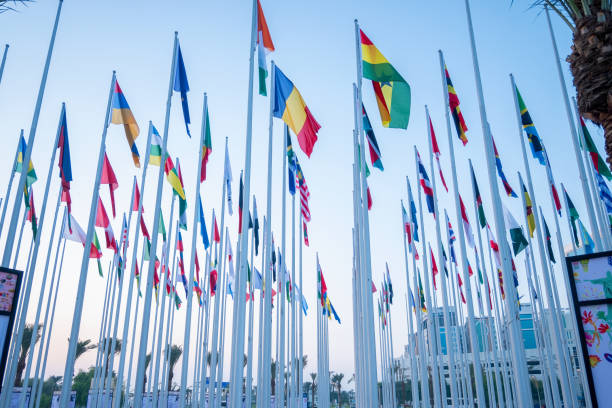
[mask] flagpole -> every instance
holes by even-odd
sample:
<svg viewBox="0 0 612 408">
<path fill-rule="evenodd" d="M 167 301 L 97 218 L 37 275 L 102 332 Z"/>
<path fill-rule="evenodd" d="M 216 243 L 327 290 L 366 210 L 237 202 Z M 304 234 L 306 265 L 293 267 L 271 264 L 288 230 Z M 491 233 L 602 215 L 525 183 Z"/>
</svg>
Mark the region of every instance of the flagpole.
<svg viewBox="0 0 612 408">
<path fill-rule="evenodd" d="M 40 404 L 40 400 L 42 393 L 42 389 L 44 380 L 44 376 L 46 369 L 47 359 L 53 326 L 57 298 L 63 263 L 64 256 L 66 243 L 66 239 L 64 239 L 63 244 L 62 251 L 55 289 L 53 304 L 51 310 L 51 314 L 47 338 L 45 345 L 45 349 L 44 356 L 42 359 L 42 366 L 40 375 L 40 379 L 37 392 L 36 399 L 36 403 L 35 407 L 39 408 Z M 57 266 L 57 258 L 54 267 Z M 50 293 L 49 297 L 50 299 L 51 295 Z M 46 327 L 46 321 L 45 324 Z M 44 336 L 44 330 L 43 333 Z"/>
<path fill-rule="evenodd" d="M 116 396 L 120 396 L 122 392 L 124 367 L 127 348 L 125 342 L 128 337 L 128 332 L 130 320 L 132 301 L 134 278 L 138 248 L 138 243 L 140 236 L 140 225 L 142 221 L 143 203 L 147 169 L 148 169 L 150 150 L 152 131 L 152 122 L 149 120 L 149 126 L 146 145 L 145 158 L 141 179 L 141 183 L 140 196 L 138 205 L 134 243 L 134 247 L 132 253 L 132 259 L 129 276 L 128 290 L 122 338 L 125 344 L 121 348 L 119 363 L 114 394 Z M 120 398 L 116 397 L 113 404 L 113 408 L 119 408 Z M 130 204 L 130 218 L 133 211 L 133 198 Z M 129 395 L 129 382 L 125 387 Z M 147 244 L 143 241 L 143 247 Z M 130 358 L 133 356 L 130 352 Z M 141 260 L 141 268 L 143 267 Z M 134 331 L 133 337 L 136 335 Z"/>
<path fill-rule="evenodd" d="M 2 210 L 2 214 L 0 220 L 0 236 L 1 238 L 2 230 L 4 225 L 4 221 L 7 209 L 11 191 L 12 184 L 14 179 L 15 171 L 16 164 L 19 151 L 21 138 L 23 137 L 23 129 L 21 129 L 20 136 L 18 139 L 17 145 L 14 158 L 12 167 L 11 167 L 9 180 L 6 193 L 4 199 L 4 205 Z"/>
<path fill-rule="evenodd" d="M 297 363 L 298 367 L 297 382 L 298 380 L 297 389 L 297 393 L 296 408 L 298 408 L 302 405 L 303 395 L 303 383 L 304 385 L 303 376 L 303 313 L 302 309 L 303 295 L 303 278 L 302 274 L 303 270 L 303 233 L 302 229 L 303 223 L 303 217 L 300 211 L 299 238 L 299 276 L 300 302 L 297 313 L 299 314 L 298 327 L 298 331 L 299 333 Z"/>
<path fill-rule="evenodd" d="M 0 64 L 0 84 L 1 82 L 5 66 L 9 45 L 8 42 L 5 46 L 1 63 Z"/>
<path fill-rule="evenodd" d="M 21 192 L 24 188 L 36 134 L 37 127 L 49 69 L 54 45 L 60 16 L 63 2 L 63 0 L 59 0 L 52 33 L 37 97 L 35 108 L 31 124 L 26 150 L 21 173 L 19 179 L 17 191 Z M 9 265 L 13 247 L 15 233 L 22 201 L 22 194 L 17 193 L 15 199 L 10 223 L 2 261 L 2 266 L 7 267 Z M 11 394 L 13 386 L 9 385 L 3 392 L 3 402 L 6 402 L 9 395 Z M 26 285 L 27 290 L 26 294 L 30 292 L 31 285 L 30 280 Z M 10 373 L 14 374 L 15 368 L 11 367 Z M 15 362 L 11 365 L 15 367 Z M 27 311 L 27 305 L 25 310 Z M 20 344 L 20 338 L 18 344 Z"/>
<path fill-rule="evenodd" d="M 576 162 L 579 172 L 579 177 L 581 184 L 588 215 L 597 250 L 604 250 L 601 238 L 601 233 L 598 228 L 592 203 L 589 197 L 588 186 L 585 174 L 585 170 L 582 162 L 580 158 L 579 149 L 577 143 L 578 138 L 573 123 L 573 118 L 570 105 L 566 86 L 561 66 L 555 37 L 550 18 L 548 7 L 544 6 L 554 54 L 555 63 L 562 93 L 563 100 L 571 136 L 572 144 L 574 150 Z"/>
<path fill-rule="evenodd" d="M 168 406 L 168 391 L 169 369 L 169 360 L 171 352 L 174 324 L 174 320 L 175 310 L 179 310 L 175 304 L 174 308 L 171 300 L 169 300 L 168 311 L 168 321 L 169 323 L 166 327 L 166 337 L 164 345 L 165 346 L 164 355 L 164 361 L 162 367 L 162 379 L 161 399 L 160 406 Z M 175 261 L 176 257 L 173 258 L 172 279 L 173 288 L 171 290 L 174 295 L 176 295 L 176 277 L 177 267 Z"/>
<path fill-rule="evenodd" d="M 224 353 L 225 341 L 225 324 L 227 316 L 226 313 L 227 291 L 227 279 L 228 277 L 226 271 L 225 271 L 227 263 L 223 262 L 223 272 L 222 270 L 223 279 L 220 294 L 223 300 L 221 311 L 222 309 L 220 328 L 221 326 L 220 339 L 220 354 L 219 362 L 217 368 L 217 375 L 219 386 L 219 394 L 218 399 L 215 400 L 215 407 L 220 407 L 221 403 L 222 393 L 221 393 L 223 374 Z M 237 241 L 236 248 L 236 252 L 237 254 L 239 244 Z M 226 230 L 226 235 L 228 234 L 228 230 Z M 226 404 L 227 402 L 227 396 L 226 398 Z"/>
<path fill-rule="evenodd" d="M 254 295 L 253 284 L 253 277 L 255 270 L 253 262 L 254 258 L 254 227 L 251 234 L 250 262 L 251 274 L 250 273 L 249 290 L 250 294 L 249 301 L 248 335 L 247 350 L 247 369 L 245 386 L 245 398 L 247 407 L 251 407 L 252 381 L 252 362 L 253 340 L 253 305 L 254 301 L 253 297 Z M 255 204 L 255 195 L 253 198 Z"/>
<path fill-rule="evenodd" d="M 154 270 L 159 222 L 162 193 L 164 165 L 168 154 L 167 149 L 168 133 L 171 102 L 173 90 L 173 83 L 175 71 L 178 40 L 178 32 L 175 31 L 173 51 L 173 57 L 171 66 L 165 116 L 161 158 L 158 174 L 156 197 L 153 226 L 150 259 L 148 267 L 147 279 L 147 283 L 145 291 L 145 302 L 143 308 L 143 316 L 150 316 Z M 141 331 L 136 378 L 134 400 L 134 408 L 140 408 L 142 405 L 142 397 L 144 378 L 144 369 L 146 354 L 146 347 L 148 343 L 149 319 L 143 317 Z"/>
<path fill-rule="evenodd" d="M 191 400 L 193 406 L 199 406 L 199 396 L 197 391 L 200 385 L 200 369 L 199 371 L 201 357 L 203 329 L 202 324 L 203 317 L 202 310 L 202 306 L 198 301 L 198 312 L 196 321 L 197 321 L 196 339 L 195 362 L 194 369 Z M 165 361 L 162 365 L 162 385 L 164 380 L 164 371 Z M 161 392 L 162 396 L 162 404 L 163 402 L 163 387 Z"/>
</svg>

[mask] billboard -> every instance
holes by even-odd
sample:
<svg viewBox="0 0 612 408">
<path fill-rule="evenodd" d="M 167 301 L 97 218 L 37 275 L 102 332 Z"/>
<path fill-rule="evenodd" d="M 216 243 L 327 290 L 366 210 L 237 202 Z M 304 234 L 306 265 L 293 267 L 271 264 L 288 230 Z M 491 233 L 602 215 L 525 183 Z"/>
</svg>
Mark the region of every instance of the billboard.
<svg viewBox="0 0 612 408">
<path fill-rule="evenodd" d="M 10 338 L 13 328 L 22 277 L 22 272 L 8 268 L 0 267 L 0 379 L 3 380 L 7 363 L 8 351 L 10 344 Z"/>
</svg>

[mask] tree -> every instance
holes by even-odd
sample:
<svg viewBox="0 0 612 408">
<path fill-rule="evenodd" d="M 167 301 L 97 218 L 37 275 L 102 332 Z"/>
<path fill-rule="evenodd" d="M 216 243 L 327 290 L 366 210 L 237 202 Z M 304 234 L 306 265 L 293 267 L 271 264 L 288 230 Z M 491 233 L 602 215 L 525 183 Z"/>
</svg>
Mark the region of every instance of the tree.
<svg viewBox="0 0 612 408">
<path fill-rule="evenodd" d="M 0 0 L 0 13 L 2 13 L 8 11 L 15 11 L 17 10 L 13 7 L 18 4 L 16 3 L 24 4 L 32 1 L 30 0 Z"/>
<path fill-rule="evenodd" d="M 548 7 L 558 14 L 573 32 L 572 53 L 566 58 L 569 63 L 577 93 L 578 108 L 581 115 L 604 128 L 607 157 L 608 164 L 612 164 L 612 53 L 608 52 L 612 40 L 612 2 L 600 0 L 535 0 L 533 5 Z"/>
<path fill-rule="evenodd" d="M 40 407 L 47 408 L 51 407 L 51 402 L 54 391 L 60 391 L 60 382 L 63 376 L 50 376 L 43 384 L 42 391 L 40 399 Z"/>
<path fill-rule="evenodd" d="M 314 407 L 315 396 L 315 393 L 317 388 L 316 377 L 317 377 L 317 373 L 310 373 L 311 381 L 312 385 L 310 389 L 311 391 L 311 399 Z"/>
<path fill-rule="evenodd" d="M 341 384 L 344 377 L 344 374 L 340 373 L 334 373 L 331 378 L 331 381 L 337 391 L 338 401 L 338 406 L 340 406 L 341 389 L 342 385 Z"/>
<path fill-rule="evenodd" d="M 75 356 L 75 361 L 82 355 L 88 351 L 96 348 L 97 346 L 96 344 L 92 343 L 92 340 L 88 339 L 86 340 L 79 340 L 77 343 L 76 351 Z"/>
<path fill-rule="evenodd" d="M 26 324 L 23 331 L 23 335 L 21 347 L 18 361 L 17 368 L 14 385 L 17 386 L 21 386 L 22 382 L 22 378 L 23 372 L 26 367 L 26 359 L 32 346 L 31 342 L 34 329 L 32 324 Z M 42 328 L 42 325 L 38 325 L 38 330 L 36 334 L 34 343 L 36 344 L 39 340 L 41 336 L 40 332 Z"/>
<path fill-rule="evenodd" d="M 270 365 L 271 369 L 271 395 L 276 395 L 276 388 L 275 390 L 276 382 L 276 361 L 273 360 L 273 358 Z"/>
<path fill-rule="evenodd" d="M 87 405 L 88 394 L 90 389 L 92 380 L 94 375 L 94 367 L 90 367 L 88 371 L 80 370 L 78 374 L 74 376 L 72 386 L 72 390 L 76 391 L 76 406 L 79 407 L 79 406 L 83 407 Z"/>
<path fill-rule="evenodd" d="M 174 375 L 173 371 L 176 364 L 181 355 L 183 350 L 181 346 L 176 345 L 172 345 L 170 352 L 169 365 L 168 389 L 169 392 L 171 389 L 172 380 Z"/>
</svg>

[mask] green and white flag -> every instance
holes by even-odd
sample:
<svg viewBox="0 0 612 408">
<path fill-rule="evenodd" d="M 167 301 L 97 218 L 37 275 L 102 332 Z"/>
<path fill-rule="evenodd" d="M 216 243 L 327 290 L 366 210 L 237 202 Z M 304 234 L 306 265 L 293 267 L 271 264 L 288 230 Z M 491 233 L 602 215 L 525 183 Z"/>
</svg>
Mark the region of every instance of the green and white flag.
<svg viewBox="0 0 612 408">
<path fill-rule="evenodd" d="M 504 211 L 504 215 L 506 223 L 509 229 L 510 235 L 512 242 L 513 252 L 515 256 L 527 247 L 528 243 L 523 233 L 522 229 L 516 220 L 512 215 L 505 205 L 503 207 Z"/>
</svg>

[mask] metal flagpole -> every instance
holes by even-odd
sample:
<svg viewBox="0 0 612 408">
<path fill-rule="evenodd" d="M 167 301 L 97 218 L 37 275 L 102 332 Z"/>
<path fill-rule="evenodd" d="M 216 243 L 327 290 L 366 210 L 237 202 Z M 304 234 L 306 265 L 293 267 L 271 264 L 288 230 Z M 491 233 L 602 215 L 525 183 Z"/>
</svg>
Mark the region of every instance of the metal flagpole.
<svg viewBox="0 0 612 408">
<path fill-rule="evenodd" d="M 298 327 L 299 338 L 298 343 L 298 368 L 297 381 L 298 379 L 296 408 L 301 407 L 303 399 L 303 386 L 304 382 L 303 377 L 304 364 L 303 359 L 303 312 L 302 310 L 303 294 L 303 243 L 304 245 L 302 228 L 303 224 L 303 217 L 300 210 L 299 239 L 299 275 L 300 303 L 297 312 L 299 314 Z"/>
<path fill-rule="evenodd" d="M 174 320 L 175 310 L 178 310 L 176 306 L 172 307 L 172 302 L 170 299 L 168 307 L 168 321 L 169 323 L 166 328 L 166 334 L 164 354 L 164 361 L 162 366 L 161 401 L 159 405 L 164 407 L 168 405 L 167 398 L 168 400 L 169 362 L 172 347 L 172 343 L 174 324 Z M 176 257 L 173 258 L 172 279 L 173 286 L 172 291 L 176 292 L 176 274 L 177 272 Z"/>
<path fill-rule="evenodd" d="M 130 320 L 136 262 L 138 247 L 138 243 L 140 236 L 140 225 L 142 221 L 143 203 L 147 171 L 149 162 L 152 128 L 152 123 L 150 120 L 147 138 L 145 157 L 142 173 L 140 186 L 140 195 L 137 212 L 136 224 L 134 242 L 134 246 L 132 254 L 132 260 L 129 275 L 128 291 L 127 298 L 122 339 L 124 343 L 120 353 L 119 364 L 114 392 L 114 396 L 121 396 L 123 384 L 123 376 L 127 346 L 128 332 Z M 113 405 L 114 408 L 119 408 L 120 398 L 115 398 Z M 132 350 L 133 350 L 136 322 L 134 324 L 134 332 L 132 338 Z M 133 199 L 130 203 L 130 218 L 133 209 Z M 129 395 L 129 382 L 125 387 Z M 139 301 L 140 296 L 137 297 L 137 306 Z M 143 241 L 143 247 L 147 244 Z M 132 357 L 132 353 L 130 353 L 130 360 Z M 142 269 L 142 260 L 140 266 Z"/>
<path fill-rule="evenodd" d="M 295 295 L 296 291 L 294 290 L 295 280 L 295 198 L 295 194 L 293 194 L 291 208 L 292 206 L 291 224 L 292 222 L 291 239 L 291 284 L 288 290 L 289 301 L 290 303 L 288 330 L 288 344 L 287 348 L 290 356 L 287 361 L 288 369 L 288 374 L 292 377 L 287 379 L 287 405 L 289 408 L 293 408 L 295 397 L 296 356 L 295 331 Z"/>
<path fill-rule="evenodd" d="M 19 237 L 17 241 L 17 245 L 15 253 L 15 257 L 13 261 L 12 269 L 15 269 L 19 258 L 20 250 L 24 228 L 27 216 L 27 209 L 24 209 L 21 226 L 20 228 Z M 22 298 L 20 301 L 20 311 L 19 315 L 16 320 L 19 320 L 23 307 L 29 303 L 27 300 Z M 29 267 L 26 267 L 26 276 L 30 276 Z M 21 294 L 24 295 L 26 294 L 24 288 L 21 289 Z M 14 330 L 16 331 L 20 330 L 21 326 L 17 326 Z M 28 266 L 29 264 L 29 259 L 30 255 L 28 255 Z M 29 245 L 32 246 L 33 239 Z"/>
<path fill-rule="evenodd" d="M 513 281 L 509 250 L 506 240 L 504 239 L 499 247 L 502 260 L 502 271 L 506 287 L 506 307 L 508 311 L 509 318 L 510 340 L 516 378 L 520 391 L 517 395 L 517 405 L 521 408 L 526 408 L 532 405 L 531 391 L 523 345 L 520 333 L 519 317 L 515 302 L 516 298 L 516 288 L 512 285 Z M 484 102 L 484 98 L 472 23 L 469 1 L 465 0 L 465 4 L 475 78 L 478 97 L 481 121 L 484 138 L 484 152 L 486 157 L 490 191 L 492 198 L 496 231 L 499 239 L 506 236 L 506 230 L 498 188 L 498 184 L 495 172 L 494 155 L 492 140 Z M 466 283 L 466 287 L 470 288 L 469 279 Z M 473 332 L 473 323 L 471 326 L 470 332 Z M 478 394 L 481 395 L 481 389 Z"/>
<path fill-rule="evenodd" d="M 223 279 L 220 294 L 223 301 L 221 310 L 222 310 L 221 316 L 220 349 L 220 357 L 217 367 L 217 374 L 219 393 L 218 398 L 214 400 L 215 407 L 221 407 L 222 392 L 223 374 L 224 353 L 225 341 L 225 332 L 226 334 L 225 324 L 227 316 L 226 311 L 228 280 L 227 272 L 225 271 L 227 263 L 223 262 Z M 236 244 L 236 253 L 239 253 L 239 241 Z M 231 245 L 231 244 L 228 237 L 228 244 Z M 226 234 L 228 234 L 228 230 L 226 230 Z M 226 398 L 226 405 L 227 403 L 227 396 Z"/>
<path fill-rule="evenodd" d="M 216 377 L 216 373 L 220 358 L 219 345 L 221 337 L 220 320 L 219 322 L 222 304 L 221 303 L 224 283 L 226 280 L 224 273 L 216 280 L 222 284 L 220 285 L 216 284 L 215 307 L 214 318 L 212 330 L 213 339 L 211 347 L 211 357 L 209 383 L 208 388 L 209 400 L 211 404 L 216 404 L 216 395 L 219 394 L 219 399 L 221 394 L 221 388 L 216 386 L 217 379 Z M 224 268 L 220 268 L 218 272 L 224 272 Z M 210 224 L 214 224 L 214 209 L 213 212 L 213 220 Z M 210 227 L 214 229 L 214 225 Z"/>
<path fill-rule="evenodd" d="M 112 96 L 116 81 L 115 71 L 113 70 L 102 134 L 99 151 L 96 176 L 93 187 L 85 245 L 82 258 L 80 275 L 77 290 L 75 305 L 69 344 L 64 373 L 62 390 L 60 400 L 60 406 L 67 406 L 71 389 L 76 349 L 82 314 L 89 262 L 90 248 L 91 247 L 95 228 L 94 223 L 96 218 L 99 193 L 99 188 L 106 145 L 106 138 L 110 115 Z M 29 155 L 26 154 L 27 159 L 24 163 L 29 163 Z M 28 150 L 30 150 L 31 142 L 28 146 Z M 20 188 L 24 185 L 20 182 Z M 18 339 L 18 344 L 21 340 L 22 339 Z"/>
<path fill-rule="evenodd" d="M 200 369 L 199 371 L 201 357 L 203 329 L 202 325 L 203 321 L 202 305 L 198 302 L 197 326 L 196 335 L 196 345 L 195 360 L 193 380 L 192 389 L 192 393 L 191 402 L 193 406 L 199 406 L 199 395 L 198 390 L 200 386 Z M 162 365 L 162 384 L 164 377 L 163 371 L 164 365 Z M 162 396 L 163 394 L 163 388 L 162 390 Z M 163 404 L 163 397 L 162 402 Z"/>
<path fill-rule="evenodd" d="M 9 45 L 8 42 L 5 46 L 1 63 L 0 64 L 0 84 L 1 82 L 5 66 Z"/>
<path fill-rule="evenodd" d="M 260 290 L 260 299 L 258 311 L 259 311 L 258 336 L 257 369 L 257 381 L 256 404 L 258 407 L 262 403 L 263 385 L 262 369 L 264 345 L 263 342 L 263 316 L 264 312 L 263 307 L 265 280 L 262 276 L 262 284 Z M 266 263 L 265 256 L 267 245 L 267 237 L 265 232 L 267 227 L 267 221 L 265 217 L 263 219 L 263 228 L 262 243 L 261 270 L 265 276 Z"/>
<path fill-rule="evenodd" d="M 437 366 L 438 379 L 440 386 L 440 398 L 441 404 L 445 404 L 447 400 L 446 395 L 445 377 L 443 373 L 443 367 L 441 359 L 442 353 L 441 336 L 437 335 L 431 338 L 435 343 L 436 354 L 433 363 Z M 433 305 L 433 313 L 436 313 L 429 321 L 433 328 L 434 334 L 438 334 L 440 333 L 438 321 L 438 316 L 439 310 L 436 293 L 437 289 L 434 287 L 431 293 Z M 424 248 L 425 253 L 433 254 L 430 243 L 428 243 L 429 252 Z"/>
<path fill-rule="evenodd" d="M 186 318 L 182 359 L 181 383 L 180 388 L 179 407 L 183 408 L 185 404 L 186 387 L 189 362 L 190 336 L 192 315 L 193 282 L 195 259 L 197 249 L 196 242 L 197 234 L 198 210 L 197 212 L 194 206 L 193 226 L 191 244 L 191 249 L 190 264 L 188 282 L 188 292 L 186 302 Z M 202 124 L 200 142 L 198 150 L 198 160 L 196 178 L 196 204 L 199 204 L 200 196 L 200 175 L 202 164 L 202 156 L 203 152 L 202 148 L 206 131 L 208 117 L 207 112 L 208 108 L 207 103 L 207 94 L 204 93 Z"/>
<path fill-rule="evenodd" d="M 436 186 L 436 178 L 434 175 L 433 154 L 434 155 L 432 146 L 433 142 L 430 125 L 431 121 L 427 105 L 425 105 L 426 121 L 426 125 L 428 130 L 430 159 L 430 168 L 432 176 L 432 185 L 434 197 L 434 210 L 435 214 L 439 214 Z M 450 385 L 451 397 L 453 406 L 458 406 L 457 391 L 455 382 L 454 361 L 455 361 L 453 348 L 447 346 L 449 374 L 450 378 Z M 450 328 L 451 322 L 448 309 L 447 288 L 446 273 L 441 274 L 441 284 L 443 307 L 443 319 L 445 328 Z M 445 261 L 442 255 L 443 252 L 439 217 L 435 217 L 437 247 L 438 255 L 438 264 L 445 265 Z M 448 127 L 448 111 L 447 113 L 447 128 L 450 133 L 450 127 Z M 443 391 L 447 387 L 443 385 Z M 450 159 L 453 160 L 453 155 Z"/>
<path fill-rule="evenodd" d="M 250 262 L 251 274 L 249 284 L 249 307 L 248 330 L 247 360 L 246 386 L 245 395 L 247 408 L 251 406 L 252 382 L 252 363 L 253 341 L 253 303 L 254 303 L 253 277 L 255 270 L 253 261 L 254 255 L 254 228 L 251 235 Z M 253 198 L 255 204 L 255 195 Z"/>
<path fill-rule="evenodd" d="M 603 246 L 601 238 L 601 233 L 598 228 L 592 203 L 589 197 L 588 186 L 585 174 L 583 163 L 580 158 L 579 149 L 577 144 L 578 138 L 573 123 L 573 118 L 570 105 L 566 86 L 563 75 L 555 37 L 550 18 L 548 6 L 545 6 L 547 21 L 554 53 L 554 57 L 561 89 L 573 146 L 576 162 L 579 172 L 579 177 L 583 192 L 588 215 L 596 247 L 599 250 L 603 250 Z"/>
<path fill-rule="evenodd" d="M 203 317 L 205 320 L 203 344 L 203 357 L 200 362 L 201 366 L 199 367 L 201 382 L 199 392 L 200 392 L 199 403 L 198 407 L 204 407 L 206 395 L 206 370 L 208 358 L 208 346 L 209 324 L 209 303 L 210 305 L 209 286 L 210 280 L 208 274 L 208 270 L 210 263 L 210 255 L 211 251 L 207 249 L 206 261 L 203 270 L 204 280 L 201 282 L 203 291 L 203 308 L 204 306 Z"/>
<path fill-rule="evenodd" d="M 7 191 L 4 198 L 4 203 L 0 220 L 0 236 L 1 238 L 2 230 L 4 225 L 4 221 L 7 209 L 11 191 L 12 184 L 14 179 L 15 171 L 16 164 L 19 151 L 21 138 L 23 137 L 23 129 L 21 129 L 20 136 L 18 139 L 13 164 L 10 171 L 9 182 L 8 181 Z"/>
<path fill-rule="evenodd" d="M 175 74 L 176 61 L 178 42 L 178 32 L 175 32 L 174 41 L 172 62 L 171 66 L 165 116 L 161 158 L 158 174 L 156 196 L 156 201 L 154 215 L 150 256 L 151 261 L 149 262 L 147 276 L 147 283 L 145 291 L 145 300 L 143 308 L 143 316 L 150 317 L 153 280 L 157 243 L 163 180 L 164 165 L 168 154 L 167 150 L 168 132 L 171 102 L 173 90 L 173 82 Z M 144 378 L 146 351 L 148 340 L 148 335 L 150 318 L 143 318 L 141 332 L 136 375 L 134 402 L 134 408 L 140 408 L 142 405 L 142 398 Z"/>
</svg>

